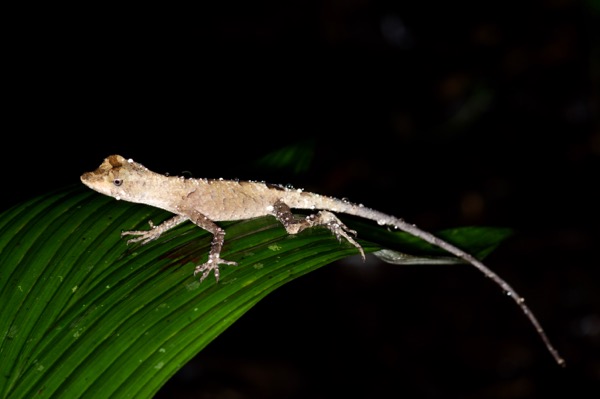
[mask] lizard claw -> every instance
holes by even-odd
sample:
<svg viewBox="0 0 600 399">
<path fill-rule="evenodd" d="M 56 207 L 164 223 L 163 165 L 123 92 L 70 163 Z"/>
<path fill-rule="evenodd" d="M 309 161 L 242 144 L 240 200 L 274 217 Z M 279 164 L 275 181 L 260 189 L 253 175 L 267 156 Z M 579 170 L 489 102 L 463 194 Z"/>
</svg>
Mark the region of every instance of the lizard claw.
<svg viewBox="0 0 600 399">
<path fill-rule="evenodd" d="M 194 273 L 195 277 L 198 273 L 202 273 L 200 279 L 200 283 L 208 277 L 211 271 L 214 271 L 215 279 L 218 283 L 220 275 L 219 264 L 225 264 L 230 265 L 237 266 L 237 262 L 229 261 L 224 260 L 218 257 L 210 256 L 207 262 L 201 265 L 196 266 Z"/>
</svg>

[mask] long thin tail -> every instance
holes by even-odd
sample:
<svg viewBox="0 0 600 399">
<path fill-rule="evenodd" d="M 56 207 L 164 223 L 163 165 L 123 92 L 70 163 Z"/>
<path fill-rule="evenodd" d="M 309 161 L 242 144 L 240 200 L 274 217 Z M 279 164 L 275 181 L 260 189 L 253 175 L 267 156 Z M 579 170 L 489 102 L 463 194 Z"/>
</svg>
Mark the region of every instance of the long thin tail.
<svg viewBox="0 0 600 399">
<path fill-rule="evenodd" d="M 478 260 L 471 255 L 449 243 L 399 218 L 394 217 L 372 209 L 347 203 L 347 208 L 343 212 L 375 221 L 381 225 L 388 225 L 403 231 L 421 239 L 446 251 L 460 258 L 474 266 L 503 289 L 507 295 L 511 297 L 522 310 L 532 324 L 543 341 L 548 350 L 559 365 L 564 366 L 565 362 L 548 338 L 544 330 L 530 309 L 525 303 L 525 299 L 521 296 L 504 280 Z"/>
</svg>

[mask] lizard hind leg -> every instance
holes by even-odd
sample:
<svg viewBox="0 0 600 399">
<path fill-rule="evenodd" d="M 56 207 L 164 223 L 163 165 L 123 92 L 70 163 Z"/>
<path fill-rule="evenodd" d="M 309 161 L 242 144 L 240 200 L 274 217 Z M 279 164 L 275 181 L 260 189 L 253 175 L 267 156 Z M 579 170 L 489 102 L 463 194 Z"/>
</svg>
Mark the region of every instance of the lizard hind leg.
<svg viewBox="0 0 600 399">
<path fill-rule="evenodd" d="M 328 211 L 320 211 L 316 214 L 312 214 L 302 219 L 295 218 L 288 205 L 281 201 L 277 201 L 273 206 L 272 214 L 280 221 L 289 234 L 296 234 L 310 227 L 322 226 L 330 230 L 340 242 L 344 238 L 359 250 L 364 261 L 365 259 L 365 253 L 361 246 L 352 236 L 356 236 L 356 231 L 350 229 L 334 214 Z"/>
</svg>

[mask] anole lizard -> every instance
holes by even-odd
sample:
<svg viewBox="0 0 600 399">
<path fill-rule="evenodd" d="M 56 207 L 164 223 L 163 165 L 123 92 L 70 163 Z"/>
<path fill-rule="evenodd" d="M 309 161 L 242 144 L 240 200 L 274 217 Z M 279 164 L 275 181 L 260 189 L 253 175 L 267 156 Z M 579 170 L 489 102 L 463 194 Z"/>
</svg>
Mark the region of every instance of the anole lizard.
<svg viewBox="0 0 600 399">
<path fill-rule="evenodd" d="M 473 256 L 445 241 L 399 218 L 348 201 L 290 188 L 258 182 L 215 179 L 196 179 L 162 175 L 151 171 L 142 165 L 119 155 L 110 155 L 95 171 L 84 173 L 80 180 L 91 189 L 120 200 L 149 205 L 169 211 L 176 215 L 156 227 L 150 222 L 151 229 L 144 231 L 123 231 L 122 235 L 138 236 L 128 240 L 128 243 L 140 241 L 145 244 L 160 237 L 163 233 L 188 220 L 211 233 L 213 236 L 207 262 L 195 267 L 194 275 L 201 273 L 201 282 L 213 271 L 217 282 L 219 278 L 219 264 L 237 265 L 220 257 L 226 232 L 214 222 L 231 221 L 271 215 L 280 221 L 289 234 L 296 234 L 307 228 L 321 226 L 328 228 L 340 241 L 342 237 L 355 246 L 364 259 L 364 251 L 351 235 L 357 234 L 340 221 L 333 212 L 353 215 L 404 231 L 442 249 L 471 264 L 496 283 L 515 301 L 533 325 L 551 354 L 559 365 L 564 365 L 564 361 L 550 342 L 540 324 L 519 294 L 506 282 Z M 319 211 L 301 219 L 293 215 L 290 209 L 308 209 Z"/>
</svg>

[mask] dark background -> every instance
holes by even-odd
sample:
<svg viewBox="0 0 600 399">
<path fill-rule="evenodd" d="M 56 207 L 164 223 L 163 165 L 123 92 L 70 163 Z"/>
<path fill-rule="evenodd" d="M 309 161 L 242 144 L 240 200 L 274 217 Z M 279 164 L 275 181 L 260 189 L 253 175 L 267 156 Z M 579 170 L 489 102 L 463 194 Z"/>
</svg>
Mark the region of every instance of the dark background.
<svg viewBox="0 0 600 399">
<path fill-rule="evenodd" d="M 194 176 L 267 180 L 343 197 L 401 217 L 431 231 L 466 225 L 500 226 L 514 228 L 516 233 L 485 261 L 523 295 L 568 364 L 565 370 L 556 365 L 519 309 L 498 287 L 468 266 L 395 266 L 352 257 L 303 277 L 271 294 L 204 350 L 159 392 L 158 398 L 305 398 L 351 397 L 486 398 L 595 397 L 600 391 L 600 278 L 598 248 L 600 145 L 598 114 L 600 69 L 597 1 L 556 0 L 487 2 L 416 2 L 360 0 L 225 2 L 191 8 L 164 5 L 44 7 L 15 10 L 8 14 L 3 47 L 2 210 L 37 195 L 79 181 L 79 174 L 96 168 L 105 156 L 115 153 L 131 158 L 156 171 L 178 174 L 189 170 Z M 286 146 L 301 150 L 297 163 L 310 166 L 299 172 L 291 166 L 268 167 L 256 161 Z"/>
</svg>

